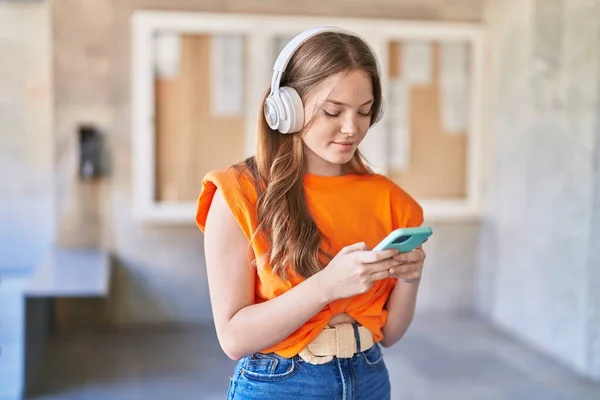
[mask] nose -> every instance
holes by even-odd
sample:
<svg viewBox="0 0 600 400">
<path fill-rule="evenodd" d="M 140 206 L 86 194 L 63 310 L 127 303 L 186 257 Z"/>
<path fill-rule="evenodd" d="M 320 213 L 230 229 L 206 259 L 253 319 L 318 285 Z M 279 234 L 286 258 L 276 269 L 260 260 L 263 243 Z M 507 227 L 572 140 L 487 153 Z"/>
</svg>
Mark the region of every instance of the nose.
<svg viewBox="0 0 600 400">
<path fill-rule="evenodd" d="M 341 128 L 341 133 L 345 135 L 354 135 L 358 133 L 358 124 L 356 115 L 352 115 L 355 113 L 346 113 L 346 115 L 343 119 L 343 120 Z"/>
</svg>

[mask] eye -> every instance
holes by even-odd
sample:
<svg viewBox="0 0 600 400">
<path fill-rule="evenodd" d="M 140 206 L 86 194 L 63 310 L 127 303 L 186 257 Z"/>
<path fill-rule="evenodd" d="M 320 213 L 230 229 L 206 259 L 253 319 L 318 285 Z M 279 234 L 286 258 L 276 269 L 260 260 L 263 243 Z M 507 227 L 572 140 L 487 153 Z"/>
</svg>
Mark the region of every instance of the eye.
<svg viewBox="0 0 600 400">
<path fill-rule="evenodd" d="M 373 111 L 372 107 L 371 107 L 367 110 L 369 111 L 363 112 L 359 111 L 358 114 L 361 116 L 366 117 L 371 116 Z"/>
<path fill-rule="evenodd" d="M 331 118 L 337 117 L 341 114 L 339 113 L 333 114 L 328 112 L 325 110 L 322 111 L 326 114 L 325 115 Z"/>
</svg>

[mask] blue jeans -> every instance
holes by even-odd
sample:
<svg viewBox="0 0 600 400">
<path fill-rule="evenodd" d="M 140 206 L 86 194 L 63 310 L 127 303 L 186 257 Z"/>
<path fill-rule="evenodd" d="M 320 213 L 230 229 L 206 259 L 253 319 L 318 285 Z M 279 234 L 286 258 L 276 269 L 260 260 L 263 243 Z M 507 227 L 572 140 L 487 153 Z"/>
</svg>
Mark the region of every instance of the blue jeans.
<svg viewBox="0 0 600 400">
<path fill-rule="evenodd" d="M 309 364 L 299 357 L 285 358 L 273 353 L 267 354 L 256 353 L 239 360 L 229 386 L 227 400 L 288 399 L 324 399 L 383 400 L 390 399 L 390 381 L 379 343 L 369 349 L 356 354 L 351 358 L 334 358 L 330 362 L 320 365 Z"/>
</svg>

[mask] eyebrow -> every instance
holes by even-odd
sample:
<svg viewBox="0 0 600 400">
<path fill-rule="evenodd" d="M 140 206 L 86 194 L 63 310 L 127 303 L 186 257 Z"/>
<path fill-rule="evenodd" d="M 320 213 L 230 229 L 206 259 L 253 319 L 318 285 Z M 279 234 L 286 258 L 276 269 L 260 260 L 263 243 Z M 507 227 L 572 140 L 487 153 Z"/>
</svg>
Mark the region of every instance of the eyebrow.
<svg viewBox="0 0 600 400">
<path fill-rule="evenodd" d="M 337 105 L 349 107 L 351 106 L 345 103 L 334 100 L 329 99 L 325 101 L 336 105 Z M 364 103 L 359 107 L 361 107 L 374 102 L 374 99 L 372 99 Z"/>
</svg>

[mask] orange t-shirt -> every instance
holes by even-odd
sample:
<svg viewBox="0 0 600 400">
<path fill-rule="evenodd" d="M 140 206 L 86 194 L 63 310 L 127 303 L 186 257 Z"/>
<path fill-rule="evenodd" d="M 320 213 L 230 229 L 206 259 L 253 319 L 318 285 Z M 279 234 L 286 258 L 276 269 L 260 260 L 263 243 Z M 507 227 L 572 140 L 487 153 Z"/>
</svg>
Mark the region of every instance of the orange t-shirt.
<svg viewBox="0 0 600 400">
<path fill-rule="evenodd" d="M 378 174 L 364 175 L 352 174 L 332 177 L 304 174 L 304 184 L 307 203 L 314 220 L 323 235 L 329 239 L 328 253 L 335 256 L 343 247 L 359 242 L 364 242 L 372 249 L 393 230 L 398 228 L 421 226 L 423 219 L 422 208 L 415 200 L 388 178 Z M 329 304 L 289 336 L 277 344 L 261 352 L 265 353 L 274 352 L 284 357 L 294 357 L 323 330 L 334 315 L 345 312 L 373 333 L 376 343 L 383 338 L 382 330 L 387 318 L 387 311 L 384 307 L 389 295 L 395 284 L 395 279 L 389 278 L 374 283 L 368 292 L 353 297 L 336 300 Z M 268 250 L 268 245 L 258 237 L 251 238 L 258 225 L 256 214 L 257 194 L 250 180 L 232 167 L 209 172 L 204 178 L 197 206 L 196 223 L 203 233 L 207 216 L 215 191 L 219 189 L 241 229 L 249 241 L 256 257 Z M 293 274 L 289 281 L 283 281 L 271 273 L 267 265 L 256 270 L 255 303 L 268 301 L 299 284 L 304 279 Z"/>
</svg>

